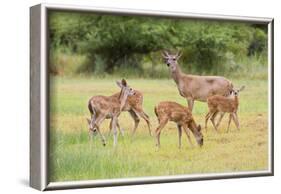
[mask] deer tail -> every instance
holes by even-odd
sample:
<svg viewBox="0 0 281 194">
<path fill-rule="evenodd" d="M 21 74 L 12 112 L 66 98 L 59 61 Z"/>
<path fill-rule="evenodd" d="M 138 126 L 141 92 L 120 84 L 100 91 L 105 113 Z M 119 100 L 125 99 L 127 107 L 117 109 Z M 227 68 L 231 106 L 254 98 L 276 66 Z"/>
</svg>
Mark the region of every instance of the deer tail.
<svg viewBox="0 0 281 194">
<path fill-rule="evenodd" d="M 149 116 L 144 112 L 143 113 L 149 120 Z"/>
<path fill-rule="evenodd" d="M 233 90 L 234 87 L 231 81 L 230 85 L 230 89 Z"/>
<path fill-rule="evenodd" d="M 155 105 L 154 110 L 155 114 L 158 118 L 157 108 Z"/>
</svg>

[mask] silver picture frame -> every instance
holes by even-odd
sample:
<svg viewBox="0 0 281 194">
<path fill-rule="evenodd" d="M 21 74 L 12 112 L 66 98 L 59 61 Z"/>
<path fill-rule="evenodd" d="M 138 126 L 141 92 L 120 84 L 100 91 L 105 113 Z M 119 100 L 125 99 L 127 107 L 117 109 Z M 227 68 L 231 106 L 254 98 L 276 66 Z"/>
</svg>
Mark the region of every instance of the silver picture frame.
<svg viewBox="0 0 281 194">
<path fill-rule="evenodd" d="M 30 186 L 41 191 L 61 189 L 98 187 L 141 184 L 162 183 L 186 181 L 235 178 L 265 176 L 274 176 L 274 123 L 273 119 L 274 109 L 274 104 L 273 77 L 274 67 L 273 60 L 274 56 L 273 52 L 274 32 L 274 19 L 270 18 L 235 16 L 190 13 L 170 12 L 166 11 L 146 10 L 120 9 L 82 6 L 45 4 L 39 4 L 30 8 Z M 49 78 L 47 69 L 48 65 L 48 23 L 47 18 L 49 10 L 79 11 L 82 12 L 105 13 L 125 15 L 133 15 L 160 16 L 178 18 L 190 18 L 214 20 L 225 21 L 239 21 L 264 24 L 268 24 L 268 82 L 269 94 L 268 100 L 269 104 L 268 117 L 268 130 L 269 144 L 268 151 L 269 155 L 268 170 L 262 171 L 238 172 L 198 174 L 154 177 L 127 178 L 100 180 L 74 181 L 64 182 L 50 182 L 48 178 L 48 142 L 49 136 L 48 132 L 49 124 L 49 90 L 48 88 Z"/>
</svg>

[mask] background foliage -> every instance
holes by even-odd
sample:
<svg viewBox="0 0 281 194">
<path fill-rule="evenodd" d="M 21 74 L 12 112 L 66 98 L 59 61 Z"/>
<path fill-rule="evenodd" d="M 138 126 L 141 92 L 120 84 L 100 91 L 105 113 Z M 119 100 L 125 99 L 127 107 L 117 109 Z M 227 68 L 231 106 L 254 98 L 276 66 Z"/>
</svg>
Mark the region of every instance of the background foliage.
<svg viewBox="0 0 281 194">
<path fill-rule="evenodd" d="M 51 12 L 49 19 L 50 55 L 50 70 L 52 74 L 61 75 L 94 74 L 102 76 L 116 74 L 126 74 L 126 76 L 132 75 L 142 77 L 164 77 L 168 76 L 168 72 L 161 58 L 161 51 L 168 50 L 175 52 L 179 50 L 183 51 L 183 55 L 180 61 L 181 66 L 187 71 L 192 73 L 207 74 L 235 74 L 239 75 L 252 73 L 253 76 L 265 76 L 261 73 L 267 64 L 267 31 L 265 25 L 256 25 L 247 23 L 212 21 L 177 19 L 153 17 L 101 15 L 85 13 L 61 12 Z"/>
</svg>

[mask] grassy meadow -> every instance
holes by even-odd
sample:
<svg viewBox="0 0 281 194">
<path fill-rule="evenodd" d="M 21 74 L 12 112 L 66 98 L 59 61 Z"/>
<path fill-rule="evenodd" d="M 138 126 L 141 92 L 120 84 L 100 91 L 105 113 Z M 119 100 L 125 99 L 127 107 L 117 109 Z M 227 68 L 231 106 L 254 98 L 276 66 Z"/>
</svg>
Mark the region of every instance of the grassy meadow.
<svg viewBox="0 0 281 194">
<path fill-rule="evenodd" d="M 240 93 L 240 106 L 238 114 L 241 126 L 241 131 L 237 131 L 233 121 L 229 133 L 224 132 L 227 126 L 228 115 L 224 117 L 219 128 L 219 133 L 215 132 L 210 121 L 208 125 L 208 132 L 204 128 L 204 118 L 207 112 L 207 107 L 206 103 L 195 102 L 195 106 L 193 112 L 196 122 L 202 126 L 204 137 L 204 144 L 201 148 L 197 146 L 194 137 L 192 136 L 194 147 L 190 147 L 186 135 L 182 135 L 182 148 L 178 150 L 178 133 L 175 123 L 168 123 L 161 133 L 161 150 L 156 151 L 154 138 L 149 136 L 146 124 L 142 118 L 134 138 L 130 137 L 133 126 L 133 120 L 127 112 L 123 112 L 119 118 L 120 125 L 125 131 L 124 138 L 119 134 L 117 147 L 113 148 L 113 134 L 109 135 L 109 119 L 102 123 L 101 129 L 107 140 L 107 146 L 102 146 L 99 136 L 95 136 L 92 142 L 89 141 L 86 117 L 91 117 L 87 107 L 88 99 L 94 95 L 110 95 L 120 90 L 115 83 L 118 78 L 64 77 L 52 77 L 50 87 L 50 147 L 49 151 L 50 181 L 63 181 L 135 177 L 188 174 L 197 173 L 209 173 L 266 170 L 268 166 L 268 84 L 267 79 L 231 79 L 236 87 L 246 86 L 245 90 Z M 142 91 L 144 95 L 144 110 L 150 117 L 153 133 L 158 124 L 154 111 L 154 106 L 161 101 L 166 100 L 174 101 L 187 106 L 186 100 L 178 94 L 176 85 L 172 79 L 127 79 L 130 86 L 135 89 Z"/>
</svg>

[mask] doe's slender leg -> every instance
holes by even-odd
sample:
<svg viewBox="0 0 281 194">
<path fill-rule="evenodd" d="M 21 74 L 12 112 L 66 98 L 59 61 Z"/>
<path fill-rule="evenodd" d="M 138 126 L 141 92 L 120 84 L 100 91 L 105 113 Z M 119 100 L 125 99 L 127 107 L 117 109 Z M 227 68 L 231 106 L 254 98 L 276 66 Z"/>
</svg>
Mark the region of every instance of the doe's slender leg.
<svg viewBox="0 0 281 194">
<path fill-rule="evenodd" d="M 229 132 L 229 129 L 232 117 L 232 113 L 229 114 L 229 119 L 228 123 L 227 132 Z"/>
<path fill-rule="evenodd" d="M 142 119 L 144 119 L 148 127 L 149 132 L 150 136 L 152 136 L 151 129 L 151 125 L 149 120 L 149 116 L 141 109 L 143 108 L 138 108 L 134 109 L 135 113 L 139 115 Z"/>
<path fill-rule="evenodd" d="M 181 148 L 181 144 L 182 130 L 182 126 L 178 124 L 177 126 L 178 130 L 179 140 L 179 146 L 178 144 L 179 150 Z"/>
<path fill-rule="evenodd" d="M 209 111 L 205 117 L 205 129 L 207 133 L 207 124 L 209 119 L 211 115 L 211 111 L 210 113 Z"/>
<path fill-rule="evenodd" d="M 217 129 L 219 126 L 221 121 L 225 114 L 226 113 L 222 113 L 221 112 L 220 117 L 216 125 Z"/>
<path fill-rule="evenodd" d="M 106 143 L 105 138 L 100 131 L 100 128 L 99 127 L 102 122 L 103 122 L 106 117 L 104 116 L 99 116 L 96 120 L 94 127 L 95 129 L 96 127 L 96 130 L 100 136 L 103 146 L 104 145 L 105 147 Z"/>
<path fill-rule="evenodd" d="M 128 111 L 131 117 L 133 118 L 134 122 L 134 127 L 132 131 L 132 135 L 133 137 L 139 124 L 140 120 L 137 114 L 132 110 L 131 110 L 129 111 Z"/>
<path fill-rule="evenodd" d="M 158 127 L 156 129 L 156 133 L 155 131 L 156 135 L 156 146 L 159 150 L 160 144 L 160 135 L 161 131 L 166 124 L 167 124 L 168 120 L 166 117 L 165 119 L 161 120 Z"/>
<path fill-rule="evenodd" d="M 215 119 L 218 113 L 218 111 L 216 112 L 214 112 L 210 120 L 211 120 L 212 123 L 214 128 L 215 128 L 216 132 L 218 132 L 218 130 L 215 124 Z"/>
<path fill-rule="evenodd" d="M 189 143 L 191 147 L 195 147 L 194 146 L 191 140 L 189 131 L 188 127 L 184 127 L 184 130 L 187 136 Z"/>
<path fill-rule="evenodd" d="M 191 112 L 192 112 L 194 103 L 194 100 L 193 99 L 189 99 L 187 100 L 188 104 L 188 107 Z"/>
<path fill-rule="evenodd" d="M 117 126 L 116 125 L 118 124 L 115 124 L 119 121 L 117 121 L 117 117 L 113 117 L 112 126 L 112 127 L 114 138 L 113 146 L 115 147 L 117 144 Z"/>
<path fill-rule="evenodd" d="M 240 126 L 238 118 L 237 113 L 232 113 L 234 122 L 235 122 L 238 132 L 240 130 Z"/>
</svg>

